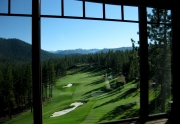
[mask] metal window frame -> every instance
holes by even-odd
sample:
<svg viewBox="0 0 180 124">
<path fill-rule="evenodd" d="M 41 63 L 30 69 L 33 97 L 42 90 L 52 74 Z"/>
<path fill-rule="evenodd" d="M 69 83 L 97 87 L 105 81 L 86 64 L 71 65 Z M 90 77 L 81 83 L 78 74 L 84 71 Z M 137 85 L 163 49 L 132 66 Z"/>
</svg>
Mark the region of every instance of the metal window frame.
<svg viewBox="0 0 180 124">
<path fill-rule="evenodd" d="M 140 78 L 140 82 L 147 82 L 145 83 L 140 83 L 140 123 L 144 123 L 148 120 L 149 116 L 148 109 L 148 74 L 149 73 L 144 73 L 144 69 L 148 72 L 148 52 L 147 29 L 147 24 L 157 24 L 172 25 L 172 32 L 173 30 L 172 39 L 173 37 L 172 44 L 172 63 L 173 85 L 173 102 L 174 102 L 172 106 L 172 118 L 173 124 L 176 124 L 178 121 L 178 114 L 174 114 L 179 112 L 180 110 L 180 106 L 179 108 L 180 101 L 178 101 L 178 83 L 175 83 L 176 80 L 179 80 L 179 76 L 176 72 L 180 70 L 180 59 L 177 59 L 176 56 L 178 49 L 178 42 L 174 42 L 178 40 L 178 34 L 180 34 L 180 10 L 177 5 L 170 9 L 172 12 L 172 24 L 159 23 L 147 22 L 146 9 L 146 7 L 139 7 L 138 5 L 138 11 L 139 19 L 138 21 L 128 20 L 124 20 L 124 7 L 125 6 L 121 5 L 121 13 L 122 19 L 106 19 L 105 9 L 105 5 L 106 4 L 102 3 L 103 7 L 103 18 L 100 18 L 86 17 L 85 8 L 85 1 L 82 1 L 82 5 L 83 5 L 82 9 L 83 13 L 82 17 L 70 16 L 64 16 L 64 0 L 61 0 L 61 16 L 55 15 L 41 15 L 40 12 L 40 0 L 32 0 L 32 14 L 11 14 L 11 0 L 8 0 L 8 12 L 6 13 L 0 13 L 0 16 L 12 16 L 27 17 L 31 17 L 32 19 L 32 70 L 33 92 L 33 112 L 34 124 L 41 124 L 43 123 L 42 118 L 42 105 L 41 96 L 42 98 L 41 89 L 41 65 L 40 61 L 41 39 L 40 40 L 41 33 L 40 29 L 41 23 L 41 18 L 58 18 L 77 19 L 81 19 L 106 21 L 129 22 L 134 23 L 138 23 L 139 25 L 139 29 L 140 49 L 141 53 L 140 58 L 140 74 L 142 78 Z"/>
</svg>

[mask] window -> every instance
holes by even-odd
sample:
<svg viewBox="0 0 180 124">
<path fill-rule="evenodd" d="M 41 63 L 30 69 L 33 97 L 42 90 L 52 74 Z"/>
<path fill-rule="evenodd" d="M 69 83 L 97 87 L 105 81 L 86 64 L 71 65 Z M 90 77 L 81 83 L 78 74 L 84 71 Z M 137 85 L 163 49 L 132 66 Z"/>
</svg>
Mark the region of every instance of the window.
<svg viewBox="0 0 180 124">
<path fill-rule="evenodd" d="M 169 112 L 170 108 L 166 106 L 168 106 L 168 102 L 172 100 L 172 96 L 170 92 L 170 87 L 172 78 L 171 71 L 171 57 L 172 53 L 174 53 L 171 49 L 171 42 L 173 38 L 176 38 L 176 33 L 173 34 L 172 38 L 170 33 L 172 29 L 176 32 L 179 32 L 173 28 L 172 25 L 169 26 L 169 22 L 171 23 L 171 18 L 165 15 L 164 17 L 152 20 L 152 16 L 148 15 L 148 21 L 149 21 L 147 25 L 149 33 L 148 36 L 149 40 L 148 41 L 148 46 L 149 44 L 148 50 L 149 54 L 147 64 L 149 64 L 149 81 L 147 85 L 149 90 L 149 95 L 147 96 L 149 99 L 149 106 L 150 114 Z M 41 15 L 41 17 L 65 18 L 74 19 L 81 19 L 100 20 L 115 21 L 119 22 L 123 21 L 128 22 L 133 22 L 141 24 L 138 19 L 127 19 L 126 15 L 122 14 L 123 8 L 126 14 L 126 8 L 131 6 L 121 6 L 121 18 L 117 18 L 113 19 L 112 17 L 104 16 L 107 8 L 108 8 L 106 4 L 104 12 L 104 4 L 102 7 L 102 11 L 103 17 L 95 17 L 97 18 L 87 16 L 83 17 L 79 13 L 74 16 L 65 15 L 57 13 L 48 15 L 48 14 Z M 29 4 L 21 2 L 18 5 L 19 10 L 16 10 L 16 5 L 13 0 L 10 5 L 7 1 L 1 0 L 2 5 L 10 6 L 10 8 L 2 7 L 0 9 L 0 13 L 1 17 L 6 18 L 2 15 L 11 16 L 26 16 L 26 18 L 31 18 L 31 7 L 27 6 L 28 10 L 24 11 L 23 7 Z M 33 73 L 35 77 L 35 71 L 38 71 L 37 76 L 38 83 L 40 83 L 41 75 L 39 65 L 40 67 L 40 62 L 39 57 L 40 53 L 38 51 L 38 41 L 37 44 L 32 44 L 36 49 L 32 51 L 34 58 L 39 59 L 32 65 L 38 65 L 33 67 Z M 132 67 L 132 70 L 137 70 L 136 66 L 132 65 L 134 64 L 138 65 L 143 68 L 142 63 L 138 63 L 138 39 L 130 39 L 134 44 L 134 46 L 137 41 L 137 45 L 134 52 L 132 54 L 131 64 L 133 64 L 128 67 Z M 130 86 L 131 88 L 127 90 L 136 89 L 138 93 L 137 89 L 138 85 L 142 88 L 141 81 L 139 85 L 139 81 L 138 75 L 136 75 L 134 81 L 130 83 L 135 84 L 135 85 Z M 41 121 L 41 109 L 40 110 L 41 105 L 37 106 L 33 106 L 35 110 L 40 116 L 34 116 L 35 122 L 37 118 L 37 123 Z M 111 76 L 113 75 L 108 75 L 110 71 L 105 75 L 105 83 L 109 88 L 107 77 Z M 166 12 L 166 10 L 159 9 L 159 16 L 161 17 L 161 13 Z M 92 56 L 88 56 L 91 63 L 89 67 L 93 66 L 91 61 L 93 60 Z M 42 88 L 43 93 L 47 93 L 43 88 L 47 86 L 43 84 Z M 145 90 L 139 90 L 140 94 L 144 94 Z M 47 85 L 50 90 L 47 92 L 51 93 L 51 85 Z M 38 84 L 36 91 L 39 91 L 41 88 Z M 144 103 L 140 100 L 144 105 L 140 106 L 140 107 L 144 106 L 144 108 L 147 106 L 145 102 Z M 116 113 L 110 113 L 115 115 L 113 117 L 117 117 L 120 115 L 116 115 Z M 158 104 L 160 100 L 164 104 L 158 105 Z M 158 20 L 161 24 L 156 24 L 156 20 Z M 158 30 L 160 34 L 154 36 Z M 96 92 L 91 92 L 90 95 L 96 94 Z M 140 28 L 140 36 L 143 28 Z M 176 75 L 174 73 L 173 78 L 176 78 Z M 143 48 L 142 52 L 147 50 Z M 48 64 L 52 65 L 50 60 Z M 140 117 L 143 115 L 140 111 Z M 129 105 L 131 108 L 131 105 L 134 107 L 134 104 Z M 2 78 L 2 74 L 0 71 L 0 75 Z M 120 79 L 119 76 L 118 74 L 117 79 Z M 45 98 L 44 94 L 43 94 L 42 98 Z M 168 9 L 167 13 L 170 14 L 169 11 Z M 34 29 L 35 27 L 33 24 L 32 26 Z M 135 107 L 136 110 L 140 108 Z M 176 21 L 179 19 L 175 18 L 175 20 Z M 1 63 L 1 67 L 3 68 L 4 68 Z M 138 103 L 139 99 L 135 102 Z M 135 7 L 136 10 L 139 7 Z M 167 61 L 161 61 L 165 59 Z M 36 95 L 42 95 L 40 93 Z M 133 115 L 129 117 L 135 117 Z M 155 9 L 153 8 L 147 8 L 150 9 Z M 35 32 L 32 36 L 34 37 Z M 164 96 L 164 91 L 166 93 Z M 58 108 L 61 109 L 62 106 Z M 146 109 L 142 111 L 147 111 Z M 173 61 L 174 59 L 172 55 Z M 134 95 L 136 95 L 134 91 Z M 132 93 L 130 96 L 132 97 Z M 84 4 L 87 6 L 89 5 Z M 84 10 L 83 13 L 84 16 Z M 37 54 L 34 53 L 37 52 Z M 88 118 L 91 119 L 91 117 Z M 62 3 L 61 6 L 62 8 Z M 35 31 L 37 30 L 32 30 Z M 62 34 L 61 37 L 62 39 Z M 145 56 L 148 54 L 144 55 Z M 157 66 L 154 65 L 159 65 Z M 35 85 L 35 80 L 34 83 Z M 50 113 L 53 111 L 49 112 Z"/>
</svg>

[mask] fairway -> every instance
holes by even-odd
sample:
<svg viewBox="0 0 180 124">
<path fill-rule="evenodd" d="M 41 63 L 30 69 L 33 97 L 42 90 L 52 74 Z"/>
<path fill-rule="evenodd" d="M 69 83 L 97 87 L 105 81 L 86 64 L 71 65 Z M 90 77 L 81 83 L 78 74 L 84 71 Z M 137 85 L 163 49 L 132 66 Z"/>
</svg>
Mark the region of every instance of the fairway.
<svg viewBox="0 0 180 124">
<path fill-rule="evenodd" d="M 106 74 L 106 70 L 91 67 L 87 66 L 82 66 L 84 67 L 80 67 L 68 71 L 66 76 L 62 77 L 63 78 L 58 79 L 53 87 L 53 96 L 48 102 L 43 104 L 43 124 L 60 124 L 58 123 L 67 124 L 91 124 L 99 122 L 103 122 L 122 119 L 138 116 L 139 106 L 139 89 L 132 87 L 140 82 L 136 81 L 127 82 L 123 85 L 116 85 L 114 80 L 117 80 L 117 76 L 107 80 L 104 76 Z M 5 124 L 11 124 L 9 123 L 18 124 L 22 124 L 24 123 L 29 124 L 33 124 L 32 113 L 28 111 L 22 114 L 8 122 Z M 61 116 L 51 117 L 53 113 L 67 109 L 72 108 L 71 104 L 76 102 L 81 102 L 82 104 L 71 111 Z M 110 85 L 110 89 L 106 87 L 107 83 L 109 87 Z M 69 87 L 64 87 L 69 85 L 70 83 Z"/>
</svg>

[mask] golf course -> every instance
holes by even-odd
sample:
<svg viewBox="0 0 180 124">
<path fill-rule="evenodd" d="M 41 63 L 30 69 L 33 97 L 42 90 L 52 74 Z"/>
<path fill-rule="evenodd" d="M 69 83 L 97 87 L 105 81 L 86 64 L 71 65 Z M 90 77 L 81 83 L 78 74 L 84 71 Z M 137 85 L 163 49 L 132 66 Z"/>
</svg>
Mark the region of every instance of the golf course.
<svg viewBox="0 0 180 124">
<path fill-rule="evenodd" d="M 118 75 L 113 75 L 110 71 L 108 74 L 106 69 L 101 69 L 91 66 L 77 66 L 77 67 L 67 71 L 67 75 L 59 79 L 57 79 L 55 84 L 53 87 L 53 97 L 43 104 L 42 112 L 43 114 L 43 124 L 56 124 L 60 123 L 67 124 L 89 124 L 117 120 L 133 117 L 137 117 L 138 115 L 140 105 L 139 104 L 139 90 L 138 86 L 139 82 L 138 80 L 132 80 L 131 82 L 127 82 L 123 84 L 118 83 Z M 22 113 L 16 117 L 11 120 L 6 122 L 5 124 L 33 124 L 33 112 L 27 111 Z"/>
</svg>

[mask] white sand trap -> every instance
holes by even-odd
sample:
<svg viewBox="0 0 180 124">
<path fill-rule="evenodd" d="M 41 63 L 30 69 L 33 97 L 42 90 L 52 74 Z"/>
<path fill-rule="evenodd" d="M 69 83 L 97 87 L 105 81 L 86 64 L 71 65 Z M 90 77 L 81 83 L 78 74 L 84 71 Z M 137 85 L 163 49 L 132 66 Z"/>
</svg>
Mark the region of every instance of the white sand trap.
<svg viewBox="0 0 180 124">
<path fill-rule="evenodd" d="M 73 85 L 71 84 L 67 84 L 69 85 L 63 86 L 63 88 L 70 87 Z"/>
<path fill-rule="evenodd" d="M 52 114 L 53 115 L 49 117 L 55 117 L 63 115 L 73 110 L 77 107 L 81 105 L 83 105 L 83 103 L 81 102 L 76 102 L 74 103 L 73 103 L 69 106 L 74 106 L 74 107 L 66 109 L 61 111 L 55 112 Z"/>
</svg>

